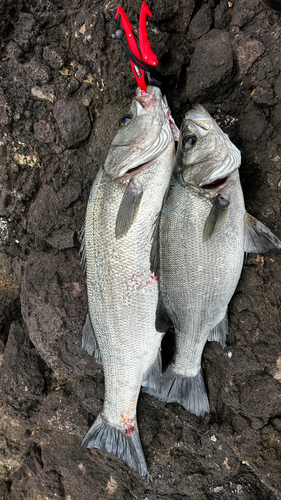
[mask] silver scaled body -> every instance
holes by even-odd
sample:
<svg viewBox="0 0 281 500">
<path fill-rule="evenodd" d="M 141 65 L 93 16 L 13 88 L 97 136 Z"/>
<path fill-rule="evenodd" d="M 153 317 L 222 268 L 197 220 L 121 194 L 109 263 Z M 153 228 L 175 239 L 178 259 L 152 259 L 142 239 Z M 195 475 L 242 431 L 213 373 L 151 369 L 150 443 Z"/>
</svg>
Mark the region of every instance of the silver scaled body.
<svg viewBox="0 0 281 500">
<path fill-rule="evenodd" d="M 241 161 L 240 152 L 205 109 L 201 105 L 197 105 L 185 115 L 181 129 L 173 177 L 168 195 L 164 203 L 155 239 L 158 246 L 158 257 L 156 266 L 159 279 L 160 292 L 157 323 L 161 322 L 161 315 L 170 319 L 175 329 L 176 344 L 174 358 L 163 374 L 161 394 L 157 394 L 150 387 L 143 390 L 167 402 L 178 402 L 191 412 L 199 416 L 205 415 L 210 409 L 201 367 L 201 357 L 207 340 L 220 341 L 224 348 L 228 331 L 227 314 L 227 307 L 237 285 L 242 269 L 245 252 L 257 252 L 280 248 L 281 242 L 264 225 L 245 212 L 244 200 L 239 178 L 239 169 Z"/>
<path fill-rule="evenodd" d="M 89 448 L 96 447 L 116 454 L 141 474 L 146 474 L 147 470 L 139 438 L 136 417 L 136 409 L 140 388 L 148 372 L 158 365 L 157 360 L 162 335 L 155 329 L 155 314 L 158 297 L 158 284 L 156 276 L 150 271 L 150 259 L 151 241 L 154 224 L 171 177 L 175 154 L 173 137 L 167 113 L 167 107 L 159 89 L 148 86 L 148 95 L 138 95 L 133 101 L 129 115 L 124 119 L 129 123 L 119 129 L 112 143 L 104 166 L 99 171 L 93 185 L 88 203 L 85 225 L 85 242 L 87 269 L 87 288 L 90 319 L 102 359 L 105 381 L 104 405 L 95 422 L 84 439 L 83 446 Z M 131 221 L 126 221 L 127 213 L 131 213 Z"/>
</svg>

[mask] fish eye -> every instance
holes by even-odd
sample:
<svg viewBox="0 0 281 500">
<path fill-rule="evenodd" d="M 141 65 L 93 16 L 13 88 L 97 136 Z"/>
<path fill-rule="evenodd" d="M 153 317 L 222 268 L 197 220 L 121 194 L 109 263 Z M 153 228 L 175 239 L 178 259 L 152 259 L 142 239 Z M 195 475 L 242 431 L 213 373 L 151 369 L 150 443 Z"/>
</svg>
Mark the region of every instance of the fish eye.
<svg viewBox="0 0 281 500">
<path fill-rule="evenodd" d="M 183 140 L 183 144 L 185 148 L 186 149 L 191 148 L 196 144 L 197 140 L 194 136 L 188 135 L 186 136 L 185 136 Z"/>
<path fill-rule="evenodd" d="M 128 126 L 128 122 L 129 124 L 132 118 L 132 115 L 127 115 L 125 116 L 120 120 L 119 125 L 122 127 L 126 126 L 127 124 Z"/>
</svg>

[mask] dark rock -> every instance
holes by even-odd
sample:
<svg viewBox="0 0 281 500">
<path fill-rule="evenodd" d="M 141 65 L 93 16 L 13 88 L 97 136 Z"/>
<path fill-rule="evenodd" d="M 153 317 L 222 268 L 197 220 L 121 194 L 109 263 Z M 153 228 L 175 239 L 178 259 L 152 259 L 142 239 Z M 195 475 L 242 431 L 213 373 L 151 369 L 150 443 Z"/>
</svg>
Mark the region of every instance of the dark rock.
<svg viewBox="0 0 281 500">
<path fill-rule="evenodd" d="M 30 47 L 30 46 L 35 44 L 37 30 L 35 18 L 31 14 L 27 13 L 21 13 L 19 19 L 15 25 L 14 41 L 26 52 Z"/>
<path fill-rule="evenodd" d="M 81 184 L 78 182 L 70 182 L 60 190 L 57 196 L 60 208 L 65 209 L 77 199 L 81 193 Z"/>
<path fill-rule="evenodd" d="M 219 91 L 219 95 L 229 87 L 228 79 L 232 73 L 233 65 L 233 58 L 229 34 L 226 32 L 214 29 L 205 35 L 197 42 L 195 50 L 191 60 L 190 66 L 187 70 L 187 80 L 186 93 L 188 98 L 192 101 L 206 99 L 210 92 L 214 92 Z"/>
<path fill-rule="evenodd" d="M 28 76 L 35 82 L 40 84 L 41 85 L 48 83 L 51 77 L 49 69 L 47 66 L 40 63 L 35 59 L 33 59 L 33 60 L 29 62 L 24 64 L 23 67 Z"/>
<path fill-rule="evenodd" d="M 53 68 L 58 70 L 62 68 L 64 63 L 64 58 L 62 54 L 57 48 L 50 46 L 45 46 L 43 52 L 43 57 L 46 62 Z"/>
<path fill-rule="evenodd" d="M 37 354 L 27 335 L 24 327 L 19 323 L 13 323 L 10 330 L 7 344 L 5 350 L 1 369 L 0 388 L 2 406 L 6 407 L 9 413 L 18 417 L 25 418 L 29 417 L 36 409 L 42 398 L 45 385 L 43 374 L 46 368 L 44 363 Z"/>
<path fill-rule="evenodd" d="M 264 45 L 258 40 L 250 38 L 250 37 L 243 34 L 238 34 L 240 35 L 236 35 L 233 41 L 233 48 L 237 58 L 240 71 L 242 74 L 246 74 L 252 66 L 255 61 L 262 55 L 265 49 Z"/>
<path fill-rule="evenodd" d="M 39 0 L 37 3 L 33 13 L 34 14 L 34 18 L 38 21 L 41 26 L 48 28 L 58 25 L 62 22 L 65 16 L 65 13 L 57 8 L 57 6 L 52 2 L 48 0 Z"/>
<path fill-rule="evenodd" d="M 54 107 L 53 114 L 58 124 L 62 136 L 66 142 L 68 147 L 78 146 L 82 142 L 88 137 L 91 127 L 89 116 L 87 110 L 84 106 L 74 99 L 70 100 L 58 100 Z"/>
<path fill-rule="evenodd" d="M 253 92 L 252 95 L 254 102 L 258 103 L 259 104 L 266 104 L 270 106 L 271 105 L 277 104 L 278 100 L 275 96 L 273 89 L 270 88 L 266 89 L 262 87 L 258 86 Z"/>
<path fill-rule="evenodd" d="M 35 123 L 34 126 L 34 135 L 37 140 L 44 143 L 51 143 L 55 140 L 55 135 L 49 124 L 43 120 L 40 121 Z"/>
<path fill-rule="evenodd" d="M 61 230 L 63 231 L 54 232 L 51 237 L 47 238 L 46 239 L 47 242 L 54 248 L 61 250 L 68 248 L 72 248 L 74 245 L 74 231 L 65 230 Z"/>
<path fill-rule="evenodd" d="M 21 57 L 22 53 L 22 50 L 15 42 L 11 41 L 7 44 L 7 46 L 6 48 L 8 56 L 17 60 Z"/>
<path fill-rule="evenodd" d="M 57 198 L 53 190 L 50 186 L 46 186 L 41 189 L 36 200 L 32 205 L 29 212 L 28 221 L 28 229 L 29 231 L 42 237 L 49 234 L 53 230 L 56 228 L 58 212 L 58 203 Z"/>
<path fill-rule="evenodd" d="M 68 254 L 66 268 L 66 256 L 61 253 L 54 255 L 37 252 L 28 260 L 24 275 L 21 294 L 22 313 L 27 325 L 30 338 L 49 368 L 57 373 L 61 373 L 72 379 L 87 374 L 94 373 L 95 361 L 81 350 L 81 333 L 85 321 L 87 308 L 86 293 L 82 270 L 79 264 L 78 252 Z"/>
<path fill-rule="evenodd" d="M 225 29 L 229 23 L 231 19 L 232 12 L 232 8 L 229 5 L 229 4 L 228 0 L 223 0 L 216 6 L 214 16 L 214 27 L 221 30 Z"/>
<path fill-rule="evenodd" d="M 0 123 L 3 125 L 8 125 L 11 121 L 11 112 L 4 94 L 3 89 L 0 88 Z"/>
<path fill-rule="evenodd" d="M 242 139 L 246 141 L 254 143 L 260 138 L 265 131 L 267 127 L 266 121 L 264 116 L 262 112 L 255 108 L 247 113 L 243 116 L 239 126 L 239 134 Z"/>
<path fill-rule="evenodd" d="M 189 26 L 188 33 L 192 40 L 195 40 L 199 38 L 203 35 L 209 32 L 210 29 L 213 22 L 213 11 L 209 4 L 204 4 L 191 21 Z"/>
</svg>

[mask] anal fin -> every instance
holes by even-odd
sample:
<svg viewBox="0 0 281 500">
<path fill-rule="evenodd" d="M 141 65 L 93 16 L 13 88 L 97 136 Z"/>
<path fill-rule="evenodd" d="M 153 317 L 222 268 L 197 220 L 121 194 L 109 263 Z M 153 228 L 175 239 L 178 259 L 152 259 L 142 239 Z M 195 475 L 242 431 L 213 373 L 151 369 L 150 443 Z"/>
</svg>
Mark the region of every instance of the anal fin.
<svg viewBox="0 0 281 500">
<path fill-rule="evenodd" d="M 154 391 L 158 394 L 160 394 L 161 388 L 162 366 L 162 361 L 160 349 L 159 350 L 157 356 L 153 363 L 150 366 L 146 372 L 143 377 L 142 386 L 145 387 L 149 388 Z"/>
<path fill-rule="evenodd" d="M 96 339 L 94 331 L 92 325 L 89 313 L 87 313 L 85 324 L 83 328 L 82 337 L 82 349 L 86 351 L 91 357 L 94 352 L 95 360 L 98 364 L 102 364 L 102 361 L 99 348 Z"/>
<path fill-rule="evenodd" d="M 252 216 L 246 212 L 244 218 L 245 227 L 244 246 L 244 251 L 250 253 L 248 252 L 253 252 L 260 253 L 267 252 L 273 250 L 281 249 L 281 241 L 263 224 Z"/>
<path fill-rule="evenodd" d="M 126 434 L 119 428 L 111 424 L 102 417 L 102 415 L 98 415 L 96 420 L 87 433 L 82 443 L 82 448 L 96 448 L 113 454 L 119 458 L 123 459 L 126 464 L 137 471 L 141 475 L 147 475 L 147 468 L 145 459 L 139 437 L 138 430 L 135 423 L 133 432 L 130 434 Z"/>
<path fill-rule="evenodd" d="M 207 340 L 209 341 L 213 341 L 220 342 L 224 350 L 226 347 L 226 340 L 228 333 L 228 322 L 227 311 L 222 321 L 211 330 L 209 336 Z"/>
</svg>

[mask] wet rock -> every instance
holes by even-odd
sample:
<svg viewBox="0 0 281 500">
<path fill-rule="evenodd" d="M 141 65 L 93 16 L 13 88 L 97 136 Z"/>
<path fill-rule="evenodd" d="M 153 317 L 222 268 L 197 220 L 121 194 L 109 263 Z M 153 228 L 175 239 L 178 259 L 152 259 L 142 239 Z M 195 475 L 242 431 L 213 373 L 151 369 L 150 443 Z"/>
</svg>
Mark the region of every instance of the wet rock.
<svg viewBox="0 0 281 500">
<path fill-rule="evenodd" d="M 43 57 L 46 62 L 53 68 L 58 70 L 62 68 L 64 64 L 64 58 L 62 54 L 59 49 L 56 48 L 51 46 L 48 46 L 43 48 Z"/>
<path fill-rule="evenodd" d="M 74 99 L 69 100 L 58 100 L 54 107 L 53 114 L 58 124 L 62 136 L 66 142 L 68 147 L 78 146 L 82 142 L 88 137 L 91 127 L 89 116 L 87 110 L 84 106 Z"/>
<path fill-rule="evenodd" d="M 226 83 L 231 74 L 233 67 L 233 56 L 230 43 L 229 33 L 214 29 L 205 35 L 197 42 L 194 54 L 191 60 L 190 66 L 187 70 L 187 82 L 186 93 L 188 98 L 193 102 L 199 99 L 206 99 L 210 92 L 217 92 L 220 96 L 224 88 L 227 89 L 229 83 Z"/>
<path fill-rule="evenodd" d="M 40 120 L 39 122 L 34 123 L 34 137 L 39 141 L 45 143 L 50 143 L 54 142 L 55 136 L 54 132 L 51 128 L 49 123 L 45 122 L 44 120 Z"/>
</svg>

